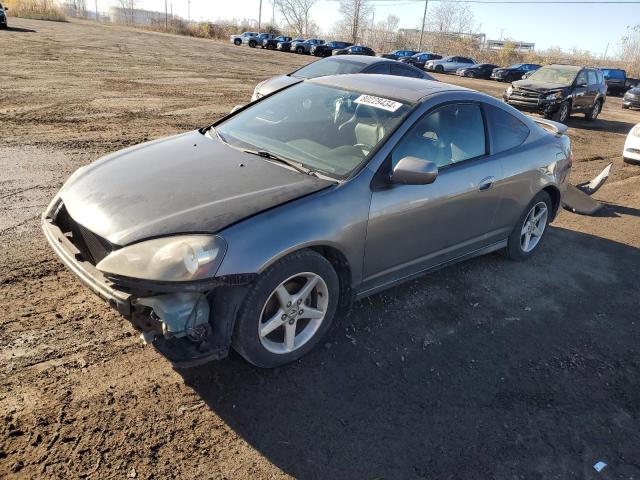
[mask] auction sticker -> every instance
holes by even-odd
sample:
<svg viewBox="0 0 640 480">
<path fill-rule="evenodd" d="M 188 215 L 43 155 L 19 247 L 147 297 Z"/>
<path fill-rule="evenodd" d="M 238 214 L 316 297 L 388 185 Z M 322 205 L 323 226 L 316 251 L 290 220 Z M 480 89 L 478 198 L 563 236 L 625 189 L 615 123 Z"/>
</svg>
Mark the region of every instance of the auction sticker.
<svg viewBox="0 0 640 480">
<path fill-rule="evenodd" d="M 362 95 L 356 99 L 354 103 L 362 104 L 381 109 L 392 112 L 394 112 L 400 108 L 403 104 L 392 100 L 370 95 Z"/>
</svg>

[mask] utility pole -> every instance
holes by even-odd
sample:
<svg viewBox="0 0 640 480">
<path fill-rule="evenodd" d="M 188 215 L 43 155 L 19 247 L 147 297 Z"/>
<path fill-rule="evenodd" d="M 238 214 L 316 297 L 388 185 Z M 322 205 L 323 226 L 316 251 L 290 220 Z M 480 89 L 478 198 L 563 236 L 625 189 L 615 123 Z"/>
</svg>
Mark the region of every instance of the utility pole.
<svg viewBox="0 0 640 480">
<path fill-rule="evenodd" d="M 95 0 L 95 12 L 96 22 L 99 22 L 98 4 L 97 0 Z"/>
<path fill-rule="evenodd" d="M 167 4 L 167 0 L 165 0 L 165 33 L 168 29 L 168 15 Z"/>
<path fill-rule="evenodd" d="M 354 15 L 353 34 L 352 32 L 353 38 L 353 42 L 357 44 L 357 38 L 358 28 L 359 18 L 360 4 L 361 0 L 356 0 L 355 7 Z"/>
<path fill-rule="evenodd" d="M 423 38 L 425 29 L 426 17 L 428 4 L 428 0 L 425 0 L 425 4 L 423 16 L 422 25 L 419 42 L 418 51 L 422 51 Z"/>
<path fill-rule="evenodd" d="M 190 1 L 192 0 L 188 0 L 188 20 L 189 24 L 191 22 L 190 9 Z"/>
<path fill-rule="evenodd" d="M 275 25 L 275 10 L 276 0 L 272 0 L 272 13 L 271 24 L 274 25 Z"/>
<path fill-rule="evenodd" d="M 260 32 L 261 28 L 261 22 L 262 4 L 262 0 L 259 0 L 259 7 L 258 24 L 258 32 Z"/>
</svg>

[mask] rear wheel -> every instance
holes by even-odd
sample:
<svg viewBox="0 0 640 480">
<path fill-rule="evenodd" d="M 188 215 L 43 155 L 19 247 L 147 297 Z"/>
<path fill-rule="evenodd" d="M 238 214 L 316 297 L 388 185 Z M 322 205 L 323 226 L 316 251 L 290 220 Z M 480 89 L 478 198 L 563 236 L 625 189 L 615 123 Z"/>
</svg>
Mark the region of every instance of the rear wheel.
<svg viewBox="0 0 640 480">
<path fill-rule="evenodd" d="M 297 54 L 301 54 L 304 53 L 304 48 L 302 47 L 297 47 L 295 50 L 295 51 Z"/>
<path fill-rule="evenodd" d="M 544 191 L 540 191 L 534 198 L 527 207 L 509 237 L 506 250 L 506 254 L 510 259 L 518 261 L 525 260 L 536 252 L 542 241 L 552 214 L 552 202 L 548 193 Z"/>
<path fill-rule="evenodd" d="M 602 102 L 601 100 L 597 100 L 594 104 L 592 108 L 586 113 L 585 114 L 585 119 L 589 121 L 593 121 L 593 120 L 597 119 L 602 107 Z"/>
<path fill-rule="evenodd" d="M 250 41 L 249 42 L 249 47 L 254 48 L 256 47 L 257 43 L 256 41 L 252 40 Z"/>
<path fill-rule="evenodd" d="M 441 65 L 436 65 L 434 70 L 439 73 L 443 73 L 444 71 L 444 67 Z"/>
<path fill-rule="evenodd" d="M 237 46 L 241 45 L 242 42 L 241 39 L 234 39 L 234 44 Z"/>
<path fill-rule="evenodd" d="M 319 254 L 310 250 L 304 250 L 290 255 L 276 262 L 259 277 L 245 299 L 239 313 L 234 330 L 233 346 L 245 359 L 256 366 L 270 368 L 285 364 L 296 360 L 314 348 L 322 339 L 331 326 L 338 305 L 339 289 L 339 282 L 337 274 L 329 261 Z"/>
</svg>

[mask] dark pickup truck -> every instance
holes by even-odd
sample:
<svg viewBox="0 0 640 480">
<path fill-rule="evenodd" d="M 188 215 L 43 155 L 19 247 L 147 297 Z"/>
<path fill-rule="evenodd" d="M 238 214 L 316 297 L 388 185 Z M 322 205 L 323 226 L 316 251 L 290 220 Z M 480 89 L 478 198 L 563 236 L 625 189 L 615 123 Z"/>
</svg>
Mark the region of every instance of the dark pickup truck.
<svg viewBox="0 0 640 480">
<path fill-rule="evenodd" d="M 262 48 L 271 49 L 276 49 L 279 42 L 291 42 L 292 38 L 293 37 L 285 36 L 282 35 L 277 37 L 273 38 L 264 39 L 262 43 Z"/>
<path fill-rule="evenodd" d="M 546 117 L 562 123 L 567 121 L 572 112 L 582 112 L 587 120 L 592 120 L 596 119 L 601 110 L 606 99 L 607 90 L 602 71 L 598 69 L 567 65 L 549 65 L 540 68 L 525 79 L 514 82 L 504 93 L 503 98 L 505 102 L 520 110 L 541 113 Z"/>
<path fill-rule="evenodd" d="M 601 67 L 600 69 L 602 72 L 607 85 L 607 93 L 610 95 L 617 95 L 624 94 L 627 89 L 627 80 L 626 71 L 622 69 L 614 68 Z"/>
</svg>

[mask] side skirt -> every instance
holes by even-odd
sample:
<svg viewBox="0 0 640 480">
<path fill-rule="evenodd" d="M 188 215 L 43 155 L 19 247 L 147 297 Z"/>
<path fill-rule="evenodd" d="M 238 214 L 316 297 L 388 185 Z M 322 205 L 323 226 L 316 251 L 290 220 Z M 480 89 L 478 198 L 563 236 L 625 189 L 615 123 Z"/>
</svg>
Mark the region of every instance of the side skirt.
<svg viewBox="0 0 640 480">
<path fill-rule="evenodd" d="M 479 249 L 460 256 L 445 262 L 440 263 L 405 276 L 386 282 L 374 287 L 356 293 L 354 300 L 357 301 L 387 289 L 409 281 L 420 277 L 426 274 L 466 260 L 493 252 L 507 247 L 507 238 L 500 241 Z"/>
</svg>

